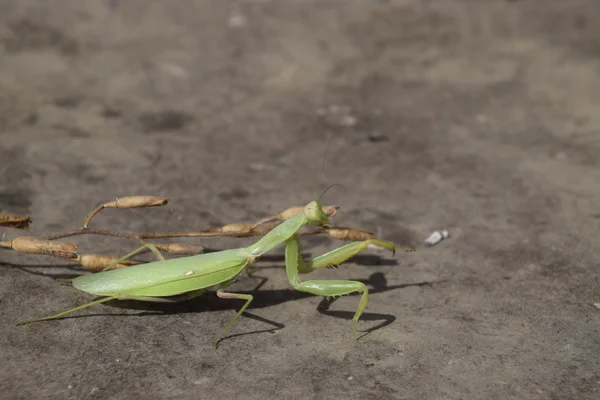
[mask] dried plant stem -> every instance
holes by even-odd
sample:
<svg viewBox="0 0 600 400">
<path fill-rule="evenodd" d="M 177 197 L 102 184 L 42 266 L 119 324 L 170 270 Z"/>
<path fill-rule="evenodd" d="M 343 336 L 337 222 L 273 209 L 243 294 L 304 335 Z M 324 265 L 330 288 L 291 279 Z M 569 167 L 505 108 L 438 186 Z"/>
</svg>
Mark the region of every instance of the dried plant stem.
<svg viewBox="0 0 600 400">
<path fill-rule="evenodd" d="M 304 207 L 299 206 L 291 207 L 276 215 L 264 219 L 254 224 L 239 223 L 229 224 L 219 228 L 208 228 L 200 231 L 190 232 L 158 232 L 136 233 L 102 229 L 94 229 L 87 227 L 92 220 L 103 208 L 118 208 L 122 209 L 161 206 L 167 204 L 168 200 L 164 198 L 151 196 L 126 196 L 111 202 L 104 203 L 94 209 L 87 217 L 82 228 L 52 234 L 44 238 L 20 237 L 8 242 L 0 242 L 0 248 L 8 248 L 21 253 L 49 255 L 77 262 L 87 269 L 93 271 L 100 271 L 112 263 L 116 262 L 117 258 L 96 254 L 78 254 L 76 244 L 55 241 L 63 238 L 82 235 L 97 235 L 117 237 L 135 240 L 143 242 L 147 239 L 161 239 L 185 237 L 247 237 L 265 235 L 282 222 L 304 211 Z M 350 241 L 357 241 L 373 239 L 375 234 L 349 228 L 337 227 L 307 230 L 297 233 L 302 235 L 326 234 L 336 239 Z M 179 243 L 155 244 L 159 249 L 173 254 L 197 254 L 203 251 L 202 247 L 192 246 Z M 0 221 L 13 227 L 18 227 L 28 224 L 29 218 L 6 214 L 2 214 Z M 331 217 L 337 213 L 339 206 L 323 206 L 324 212 Z M 143 263 L 138 261 L 129 261 L 118 264 L 115 268 L 124 268 L 128 266 Z"/>
<path fill-rule="evenodd" d="M 168 204 L 168 199 L 154 196 L 126 196 L 113 201 L 102 204 L 95 208 L 85 219 L 83 227 L 87 228 L 93 217 L 103 209 L 106 208 L 117 208 L 124 209 L 148 207 L 162 206 Z"/>
<path fill-rule="evenodd" d="M 99 235 L 126 238 L 134 240 L 157 239 L 188 237 L 248 237 L 264 235 L 278 224 L 272 224 L 259 229 L 234 231 L 226 232 L 221 231 L 222 228 L 208 228 L 207 230 L 192 232 L 165 232 L 143 233 L 132 233 L 98 229 L 89 229 L 82 228 L 53 234 L 43 238 L 46 240 L 52 240 L 81 235 Z M 337 239 L 355 241 L 372 239 L 376 236 L 373 233 L 350 228 L 340 227 L 334 228 L 323 228 L 310 230 L 299 232 L 299 236 L 322 234 L 326 234 Z"/>
</svg>

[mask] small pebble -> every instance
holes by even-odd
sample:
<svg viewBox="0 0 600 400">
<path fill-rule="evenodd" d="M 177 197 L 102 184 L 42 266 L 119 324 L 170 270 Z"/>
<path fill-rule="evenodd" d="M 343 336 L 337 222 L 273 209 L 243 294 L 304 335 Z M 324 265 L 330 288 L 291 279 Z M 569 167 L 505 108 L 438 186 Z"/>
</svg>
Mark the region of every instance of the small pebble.
<svg viewBox="0 0 600 400">
<path fill-rule="evenodd" d="M 373 142 L 381 142 L 388 141 L 389 137 L 386 135 L 377 131 L 372 131 L 367 134 L 367 137 L 368 141 Z"/>
<path fill-rule="evenodd" d="M 445 239 L 449 237 L 449 234 L 447 230 L 442 230 L 444 231 L 436 231 L 430 234 L 430 235 L 426 240 L 425 242 L 428 247 L 431 247 L 435 245 Z"/>
</svg>

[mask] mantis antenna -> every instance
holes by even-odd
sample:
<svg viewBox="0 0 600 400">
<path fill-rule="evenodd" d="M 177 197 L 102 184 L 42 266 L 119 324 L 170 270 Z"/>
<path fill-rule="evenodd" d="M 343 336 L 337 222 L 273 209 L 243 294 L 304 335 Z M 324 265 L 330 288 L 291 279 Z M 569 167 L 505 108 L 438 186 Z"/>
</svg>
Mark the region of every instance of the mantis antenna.
<svg viewBox="0 0 600 400">
<path fill-rule="evenodd" d="M 323 172 L 325 165 L 327 157 L 334 135 L 332 134 L 329 139 L 328 146 L 327 146 L 323 161 L 319 175 L 319 177 L 323 177 Z M 340 186 L 347 190 L 347 189 L 344 185 L 337 183 L 333 183 L 326 188 L 319 197 L 318 200 L 319 204 L 321 199 L 325 194 L 328 190 L 335 186 Z"/>
<path fill-rule="evenodd" d="M 318 200 L 319 204 L 322 197 L 323 197 L 328 190 L 335 186 L 340 186 L 347 190 L 347 188 L 343 185 L 338 183 L 334 183 L 330 185 L 329 185 L 319 197 Z"/>
<path fill-rule="evenodd" d="M 7 170 L 10 165 L 10 164 L 11 163 L 7 164 L 0 170 L 0 176 L 2 176 L 6 170 Z"/>
<path fill-rule="evenodd" d="M 332 134 L 329 139 L 328 146 L 327 146 L 323 161 L 319 175 L 320 178 L 322 176 L 326 161 L 329 149 L 332 142 L 333 138 L 334 135 Z"/>
</svg>

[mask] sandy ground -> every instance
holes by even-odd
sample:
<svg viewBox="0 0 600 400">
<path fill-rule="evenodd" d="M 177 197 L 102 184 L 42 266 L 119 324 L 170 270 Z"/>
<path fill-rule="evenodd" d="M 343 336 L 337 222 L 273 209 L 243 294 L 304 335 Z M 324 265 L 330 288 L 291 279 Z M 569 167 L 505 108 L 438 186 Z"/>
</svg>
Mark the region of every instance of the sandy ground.
<svg viewBox="0 0 600 400">
<path fill-rule="evenodd" d="M 0 209 L 31 215 L 35 223 L 28 234 L 43 235 L 80 226 L 87 212 L 100 202 L 131 194 L 166 196 L 170 201 L 167 207 L 133 211 L 106 210 L 93 222 L 95 227 L 131 231 L 187 231 L 234 222 L 249 222 L 316 198 L 330 182 L 344 184 L 326 193 L 324 203 L 342 206 L 333 223 L 375 232 L 380 238 L 408 245 L 418 244 L 433 230 L 447 228 L 453 236 L 432 249 L 394 256 L 369 250 L 336 270 L 319 271 L 310 278 L 363 280 L 372 291 L 359 330 L 370 332 L 358 342 L 352 338 L 352 318 L 359 297 L 347 296 L 332 302 L 294 291 L 287 281 L 280 247 L 258 264 L 268 281 L 256 292 L 258 280 L 243 276 L 233 288 L 254 294 L 255 301 L 215 352 L 212 344 L 217 334 L 243 302 L 220 300 L 211 292 L 196 300 L 174 306 L 113 302 L 80 312 L 73 318 L 19 327 L 16 322 L 61 311 L 95 298 L 52 279 L 80 273 L 51 258 L 1 252 L 0 394 L 3 399 L 135 399 L 262 398 L 367 399 L 597 399 L 600 395 L 600 310 L 592 305 L 599 302 L 600 155 L 600 6 L 594 1 L 245 1 L 4 1 L 0 10 Z M 76 239 L 83 251 L 117 255 L 136 247 L 135 242 L 88 235 Z M 303 238 L 304 252 L 314 257 L 343 243 L 326 237 Z M 182 242 L 220 249 L 249 244 L 251 239 L 187 239 Z M 329 138 L 333 136 L 323 176 L 318 176 Z M 5 241 L 23 233 L 4 228 Z"/>
</svg>

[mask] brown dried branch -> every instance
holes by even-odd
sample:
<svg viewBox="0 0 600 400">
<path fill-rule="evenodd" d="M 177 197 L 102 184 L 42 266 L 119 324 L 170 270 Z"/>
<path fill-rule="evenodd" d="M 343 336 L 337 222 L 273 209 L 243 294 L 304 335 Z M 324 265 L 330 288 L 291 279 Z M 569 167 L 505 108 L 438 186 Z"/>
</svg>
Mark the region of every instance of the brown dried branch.
<svg viewBox="0 0 600 400">
<path fill-rule="evenodd" d="M 87 228 L 93 217 L 103 209 L 106 208 L 115 208 L 124 209 L 159 206 L 166 205 L 169 199 L 151 196 L 126 196 L 113 201 L 102 204 L 94 209 L 86 218 L 82 227 Z"/>
<path fill-rule="evenodd" d="M 218 228 L 209 228 L 203 231 L 189 232 L 167 232 L 145 233 L 130 233 L 107 230 L 91 229 L 78 229 L 55 234 L 45 237 L 46 240 L 54 240 L 67 237 L 87 234 L 119 237 L 137 240 L 152 239 L 158 239 L 184 237 L 248 237 L 264 235 L 274 228 L 277 224 L 263 225 L 253 229 L 250 224 L 233 224 Z M 326 234 L 338 240 L 355 241 L 369 240 L 376 237 L 373 233 L 345 227 L 338 227 L 334 228 L 321 228 L 299 232 L 299 236 L 321 234 Z"/>
<path fill-rule="evenodd" d="M 184 237 L 243 237 L 263 235 L 272 229 L 275 225 L 261 227 L 251 230 L 246 229 L 250 224 L 233 224 L 218 228 L 209 228 L 201 231 L 191 232 L 166 232 L 144 233 L 133 233 L 114 231 L 110 230 L 82 228 L 72 230 L 49 235 L 43 239 L 54 240 L 67 237 L 90 234 L 125 238 L 137 240 L 152 239 L 158 239 Z"/>
<path fill-rule="evenodd" d="M 100 271 L 118 260 L 119 259 L 105 255 L 93 254 L 77 254 L 78 245 L 72 243 L 52 241 L 30 237 L 19 237 L 11 241 L 0 242 L 0 247 L 11 249 L 20 253 L 43 255 L 48 255 L 65 259 L 77 262 L 82 265 L 85 269 L 92 271 Z M 170 244 L 155 244 L 158 248 L 169 253 L 182 254 L 196 254 L 201 253 L 203 249 L 199 247 L 176 243 Z M 123 268 L 129 266 L 144 263 L 139 261 L 127 260 L 119 263 L 113 268 Z"/>
<path fill-rule="evenodd" d="M 95 208 L 87 217 L 82 228 L 53 234 L 41 239 L 29 237 L 20 237 L 8 242 L 0 242 L 0 247 L 9 248 L 22 253 L 50 255 L 77 262 L 90 271 L 100 271 L 119 259 L 110 256 L 95 254 L 77 254 L 77 245 L 64 242 L 55 242 L 56 239 L 74 236 L 91 234 L 118 237 L 136 240 L 143 242 L 147 239 L 156 239 L 182 237 L 247 237 L 264 235 L 284 221 L 304 211 L 303 206 L 291 207 L 276 215 L 264 219 L 254 224 L 237 223 L 229 224 L 219 228 L 209 228 L 195 232 L 169 232 L 135 233 L 98 229 L 91 229 L 87 227 L 94 216 L 105 208 L 132 208 L 158 206 L 167 204 L 167 199 L 149 196 L 127 196 L 112 202 L 105 203 Z M 371 233 L 344 227 L 322 228 L 299 232 L 300 235 L 326 234 L 336 239 L 353 241 L 373 239 L 375 235 Z M 197 254 L 203 251 L 202 247 L 193 246 L 176 243 L 170 244 L 155 244 L 160 250 L 175 254 Z M 324 206 L 323 210 L 330 217 L 335 216 L 340 207 L 336 206 Z M 113 268 L 123 268 L 144 262 L 128 260 L 118 264 Z"/>
<path fill-rule="evenodd" d="M 113 207 L 118 201 L 122 201 L 126 199 L 140 198 L 159 199 L 164 200 L 166 205 L 166 199 L 147 196 L 129 196 L 120 199 L 116 202 L 106 203 L 93 210 L 86 219 L 86 222 L 82 228 L 54 234 L 45 237 L 46 240 L 54 240 L 67 237 L 88 234 L 120 237 L 138 240 L 183 237 L 247 237 L 263 235 L 267 233 L 279 224 L 277 223 L 268 223 L 275 221 L 284 221 L 305 210 L 303 206 L 291 207 L 274 216 L 268 217 L 254 224 L 237 223 L 229 224 L 219 228 L 208 228 L 200 231 L 192 232 L 174 232 L 152 233 L 130 233 L 98 229 L 92 229 L 88 228 L 91 218 L 104 208 Z M 336 216 L 339 206 L 331 205 L 333 206 L 323 206 L 324 212 L 330 217 Z M 135 201 L 129 201 L 120 204 L 133 204 L 139 207 L 139 203 Z M 130 208 L 122 206 L 118 208 Z"/>
</svg>

